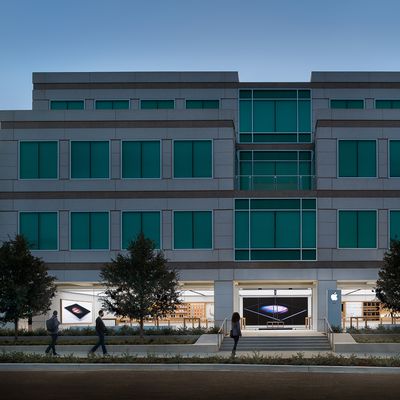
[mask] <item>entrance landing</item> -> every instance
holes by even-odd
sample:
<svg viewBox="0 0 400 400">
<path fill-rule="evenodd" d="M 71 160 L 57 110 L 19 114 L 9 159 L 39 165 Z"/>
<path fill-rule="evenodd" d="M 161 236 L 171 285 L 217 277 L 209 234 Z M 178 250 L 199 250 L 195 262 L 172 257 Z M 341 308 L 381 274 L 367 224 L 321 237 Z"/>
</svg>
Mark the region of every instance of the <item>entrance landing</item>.
<svg viewBox="0 0 400 400">
<path fill-rule="evenodd" d="M 258 337 L 281 336 L 294 337 L 303 336 L 325 336 L 323 333 L 312 330 L 302 329 L 278 330 L 280 329 L 265 329 L 261 330 L 255 329 L 242 329 L 242 337 Z"/>
</svg>

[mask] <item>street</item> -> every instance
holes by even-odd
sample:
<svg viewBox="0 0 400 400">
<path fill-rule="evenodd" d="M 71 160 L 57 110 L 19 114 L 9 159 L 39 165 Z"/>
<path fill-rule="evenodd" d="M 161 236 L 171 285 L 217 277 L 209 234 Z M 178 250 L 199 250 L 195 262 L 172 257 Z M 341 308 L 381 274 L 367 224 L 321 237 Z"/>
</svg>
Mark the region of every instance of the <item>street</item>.
<svg viewBox="0 0 400 400">
<path fill-rule="evenodd" d="M 135 371 L 55 372 L 7 372 L 0 372 L 1 397 L 8 400 L 19 399 L 36 399 L 47 400 L 66 399 L 70 400 L 81 399 L 113 400 L 126 399 L 153 399 L 174 400 L 185 399 L 190 400 L 203 399 L 269 399 L 273 400 L 288 399 L 339 399 L 343 400 L 372 399 L 383 398 L 387 400 L 400 398 L 400 381 L 397 375 L 383 374 L 354 374 L 257 372 L 218 372 L 168 371 L 140 372 Z"/>
</svg>

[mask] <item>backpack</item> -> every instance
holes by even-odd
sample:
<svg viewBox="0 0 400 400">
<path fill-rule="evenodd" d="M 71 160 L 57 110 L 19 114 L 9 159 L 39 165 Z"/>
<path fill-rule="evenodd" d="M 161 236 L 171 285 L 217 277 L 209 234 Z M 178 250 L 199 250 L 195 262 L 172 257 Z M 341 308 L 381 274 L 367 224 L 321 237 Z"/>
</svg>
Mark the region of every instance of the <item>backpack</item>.
<svg viewBox="0 0 400 400">
<path fill-rule="evenodd" d="M 55 328 L 54 318 L 49 318 L 51 319 L 46 320 L 46 327 L 47 331 L 52 332 L 56 329 Z"/>
</svg>

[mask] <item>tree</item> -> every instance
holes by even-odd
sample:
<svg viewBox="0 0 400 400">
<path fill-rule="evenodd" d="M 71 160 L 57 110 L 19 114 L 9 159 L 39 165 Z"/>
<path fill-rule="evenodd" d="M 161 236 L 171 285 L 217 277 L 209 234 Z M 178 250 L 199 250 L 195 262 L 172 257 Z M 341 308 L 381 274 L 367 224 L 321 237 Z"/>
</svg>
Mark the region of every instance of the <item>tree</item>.
<svg viewBox="0 0 400 400">
<path fill-rule="evenodd" d="M 20 319 L 42 314 L 46 313 L 50 308 L 52 299 L 56 293 L 55 278 L 47 275 L 47 269 L 44 262 L 40 258 L 35 257 L 31 254 L 27 240 L 21 235 L 16 235 L 15 238 L 4 242 L 0 248 L 0 322 L 13 322 L 15 327 L 15 340 L 18 336 L 18 324 Z"/>
<path fill-rule="evenodd" d="M 391 243 L 390 248 L 385 254 L 383 261 L 383 265 L 379 272 L 379 277 L 376 288 L 376 295 L 385 307 L 389 309 L 393 319 L 393 314 L 400 311 L 400 240 L 392 240 Z"/>
<path fill-rule="evenodd" d="M 118 254 L 115 260 L 105 266 L 101 273 L 101 281 L 106 287 L 105 296 L 102 300 L 104 308 L 117 315 L 131 319 L 138 319 L 140 327 L 140 336 L 143 337 L 143 324 L 145 318 L 158 318 L 175 311 L 176 305 L 180 304 L 177 273 L 174 269 L 167 267 L 167 262 L 162 252 L 156 252 L 154 242 L 140 233 L 134 242 L 129 243 L 127 255 Z"/>
</svg>

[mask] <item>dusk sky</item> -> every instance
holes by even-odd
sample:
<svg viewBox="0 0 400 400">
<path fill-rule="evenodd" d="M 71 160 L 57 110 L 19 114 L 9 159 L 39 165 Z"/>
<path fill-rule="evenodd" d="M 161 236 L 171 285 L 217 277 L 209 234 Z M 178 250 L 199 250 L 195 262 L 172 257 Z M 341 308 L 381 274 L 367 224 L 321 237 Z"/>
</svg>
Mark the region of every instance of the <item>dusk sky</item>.
<svg viewBox="0 0 400 400">
<path fill-rule="evenodd" d="M 338 71 L 351 70 L 400 71 L 400 0 L 281 0 L 277 1 L 267 0 L 112 0 L 0 0 L 0 22 L 0 109 L 31 109 L 31 72 L 82 71 L 197 71 L 216 70 L 239 71 L 240 81 L 308 81 L 312 70 L 325 70 Z"/>
</svg>

